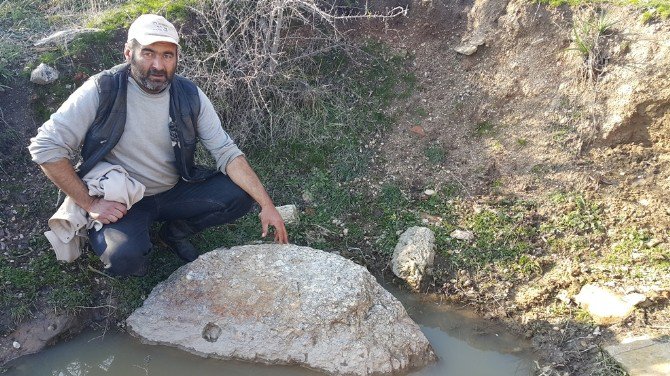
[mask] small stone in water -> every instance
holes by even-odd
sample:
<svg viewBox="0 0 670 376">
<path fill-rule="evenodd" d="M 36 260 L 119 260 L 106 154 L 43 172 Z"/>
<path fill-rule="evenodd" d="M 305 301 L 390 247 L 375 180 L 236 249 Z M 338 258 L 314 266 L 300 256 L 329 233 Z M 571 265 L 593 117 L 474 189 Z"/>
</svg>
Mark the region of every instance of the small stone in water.
<svg viewBox="0 0 670 376">
<path fill-rule="evenodd" d="M 13 342 L 13 346 L 15 349 L 19 349 L 21 346 L 21 344 L 19 342 L 15 341 Z"/>
</svg>

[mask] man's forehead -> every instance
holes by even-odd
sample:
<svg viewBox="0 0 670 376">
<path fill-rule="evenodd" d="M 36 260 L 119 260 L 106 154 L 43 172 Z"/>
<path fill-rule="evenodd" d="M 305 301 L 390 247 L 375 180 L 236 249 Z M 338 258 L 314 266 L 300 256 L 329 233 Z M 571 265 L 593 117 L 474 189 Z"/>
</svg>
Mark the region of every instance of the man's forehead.
<svg viewBox="0 0 670 376">
<path fill-rule="evenodd" d="M 142 50 L 149 50 L 157 52 L 175 52 L 177 51 L 177 47 L 175 44 L 167 42 L 157 42 L 147 45 L 139 45 L 139 49 Z"/>
</svg>

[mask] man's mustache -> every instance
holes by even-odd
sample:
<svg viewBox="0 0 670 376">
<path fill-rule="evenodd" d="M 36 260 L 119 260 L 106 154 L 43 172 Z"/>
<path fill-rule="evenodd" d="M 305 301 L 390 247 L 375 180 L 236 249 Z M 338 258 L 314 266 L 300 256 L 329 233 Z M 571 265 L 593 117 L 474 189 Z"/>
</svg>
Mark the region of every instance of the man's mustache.
<svg viewBox="0 0 670 376">
<path fill-rule="evenodd" d="M 148 75 L 165 76 L 167 75 L 167 72 L 164 70 L 160 70 L 150 69 L 148 73 L 150 74 Z"/>
</svg>

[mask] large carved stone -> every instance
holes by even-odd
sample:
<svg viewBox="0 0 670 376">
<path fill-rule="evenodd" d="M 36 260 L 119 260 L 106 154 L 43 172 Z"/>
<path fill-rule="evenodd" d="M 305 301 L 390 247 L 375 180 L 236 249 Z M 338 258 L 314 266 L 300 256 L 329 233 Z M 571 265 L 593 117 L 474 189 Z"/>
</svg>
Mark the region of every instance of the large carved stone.
<svg viewBox="0 0 670 376">
<path fill-rule="evenodd" d="M 425 365 L 437 358 L 418 325 L 410 319 L 402 305 L 389 292 L 382 288 L 365 268 L 339 256 L 310 248 L 288 245 L 266 244 L 219 249 L 200 256 L 197 260 L 181 268 L 154 289 L 141 308 L 137 309 L 126 321 L 131 333 L 150 343 L 174 346 L 202 356 L 252 361 L 273 364 L 290 364 L 301 365 L 338 375 L 367 375 L 375 373 L 391 373 Z"/>
</svg>

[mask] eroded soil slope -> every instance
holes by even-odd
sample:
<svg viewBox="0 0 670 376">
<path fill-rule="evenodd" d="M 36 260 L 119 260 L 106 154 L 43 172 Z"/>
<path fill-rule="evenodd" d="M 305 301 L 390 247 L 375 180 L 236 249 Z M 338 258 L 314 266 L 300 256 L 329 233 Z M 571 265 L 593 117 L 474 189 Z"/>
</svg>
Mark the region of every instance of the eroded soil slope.
<svg viewBox="0 0 670 376">
<path fill-rule="evenodd" d="M 535 260 L 542 272 L 525 280 L 508 281 L 503 270 L 491 268 L 466 273 L 466 286 L 456 271 L 448 271 L 438 286 L 457 303 L 473 306 L 489 317 L 511 323 L 532 340 L 553 369 L 545 371 L 579 375 L 607 374 L 596 346 L 613 342 L 618 337 L 645 334 L 655 337 L 669 334 L 667 322 L 670 281 L 667 277 L 669 212 L 666 198 L 670 176 L 668 146 L 669 91 L 666 87 L 670 30 L 667 22 L 641 23 L 639 10 L 612 7 L 575 9 L 549 8 L 518 1 L 483 0 L 473 3 L 437 2 L 414 4 L 407 19 L 384 30 L 378 25 L 369 29 L 372 34 L 393 46 L 400 54 L 413 54 L 419 90 L 405 103 L 398 103 L 395 114 L 400 119 L 394 131 L 375 142 L 380 158 L 373 187 L 389 181 L 401 182 L 409 195 L 421 196 L 425 189 L 438 190 L 453 186 L 467 198 L 460 204 L 474 211 L 486 209 L 489 201 L 504 198 L 537 202 L 535 217 L 543 223 L 565 218 L 592 205 L 600 214 L 585 218 L 579 242 L 563 234 L 536 243 Z M 585 283 L 601 284 L 621 293 L 640 292 L 647 296 L 646 308 L 641 308 L 625 322 L 592 333 L 594 326 L 579 320 L 580 310 L 571 299 Z M 575 32 L 586 23 L 606 20 L 598 40 L 598 64 L 590 64 L 575 44 Z M 580 199 L 563 201 L 554 198 L 567 194 Z M 455 50 L 475 49 L 469 56 Z M 453 250 L 441 249 L 446 258 Z"/>
</svg>

